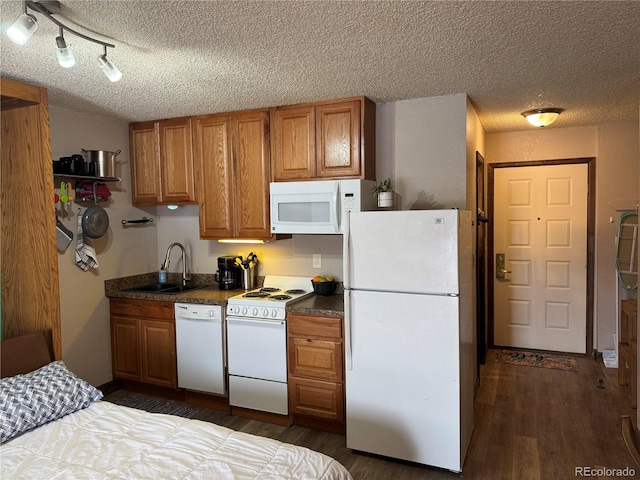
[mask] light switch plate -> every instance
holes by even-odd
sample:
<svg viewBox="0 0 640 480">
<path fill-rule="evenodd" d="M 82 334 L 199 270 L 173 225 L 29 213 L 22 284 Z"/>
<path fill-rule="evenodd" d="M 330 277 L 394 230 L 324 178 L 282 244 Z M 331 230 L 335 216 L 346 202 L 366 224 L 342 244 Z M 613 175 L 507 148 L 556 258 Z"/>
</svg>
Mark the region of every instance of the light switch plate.
<svg viewBox="0 0 640 480">
<path fill-rule="evenodd" d="M 313 254 L 313 268 L 322 268 L 321 254 Z"/>
</svg>

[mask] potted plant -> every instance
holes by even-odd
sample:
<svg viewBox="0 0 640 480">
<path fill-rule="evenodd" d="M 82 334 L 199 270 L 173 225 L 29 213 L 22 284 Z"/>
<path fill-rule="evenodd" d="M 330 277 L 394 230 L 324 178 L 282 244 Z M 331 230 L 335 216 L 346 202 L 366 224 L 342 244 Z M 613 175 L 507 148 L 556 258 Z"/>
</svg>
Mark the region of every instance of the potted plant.
<svg viewBox="0 0 640 480">
<path fill-rule="evenodd" d="M 375 197 L 377 195 L 378 207 L 393 207 L 393 191 L 391 181 L 389 177 L 383 181 L 378 181 L 372 190 Z"/>
</svg>

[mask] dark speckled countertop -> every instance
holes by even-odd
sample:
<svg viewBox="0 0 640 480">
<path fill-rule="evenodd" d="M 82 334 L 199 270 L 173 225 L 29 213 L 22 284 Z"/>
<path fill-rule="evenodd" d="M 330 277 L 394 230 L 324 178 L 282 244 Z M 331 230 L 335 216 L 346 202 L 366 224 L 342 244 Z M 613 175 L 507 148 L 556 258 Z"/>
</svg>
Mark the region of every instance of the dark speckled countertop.
<svg viewBox="0 0 640 480">
<path fill-rule="evenodd" d="M 342 294 L 338 294 L 323 296 L 315 294 L 289 306 L 287 308 L 287 312 L 302 313 L 330 316 L 343 316 L 344 310 L 344 306 L 343 301 L 344 297 Z"/>
<path fill-rule="evenodd" d="M 189 284 L 203 285 L 203 287 L 178 294 L 165 294 L 125 291 L 130 288 L 155 283 L 157 279 L 157 272 L 113 279 L 105 281 L 105 295 L 109 298 L 117 298 L 138 299 L 187 303 L 217 305 L 225 306 L 229 298 L 245 292 L 245 289 L 225 290 L 219 289 L 212 275 L 200 274 L 192 274 L 192 280 Z M 287 311 L 292 312 L 331 316 L 342 316 L 344 311 L 342 293 L 328 296 L 313 295 L 287 307 Z M 180 284 L 180 273 L 168 273 L 168 283 Z"/>
</svg>

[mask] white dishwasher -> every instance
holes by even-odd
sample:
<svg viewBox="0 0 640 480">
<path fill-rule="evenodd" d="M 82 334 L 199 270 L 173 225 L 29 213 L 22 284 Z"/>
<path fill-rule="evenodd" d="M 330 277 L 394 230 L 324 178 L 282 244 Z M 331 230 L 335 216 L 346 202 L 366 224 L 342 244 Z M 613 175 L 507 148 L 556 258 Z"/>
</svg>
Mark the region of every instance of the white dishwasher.
<svg viewBox="0 0 640 480">
<path fill-rule="evenodd" d="M 176 303 L 174 307 L 176 328 L 177 360 L 178 386 L 185 389 L 222 395 L 226 393 L 226 367 L 224 310 L 222 306 L 212 305 Z"/>
</svg>

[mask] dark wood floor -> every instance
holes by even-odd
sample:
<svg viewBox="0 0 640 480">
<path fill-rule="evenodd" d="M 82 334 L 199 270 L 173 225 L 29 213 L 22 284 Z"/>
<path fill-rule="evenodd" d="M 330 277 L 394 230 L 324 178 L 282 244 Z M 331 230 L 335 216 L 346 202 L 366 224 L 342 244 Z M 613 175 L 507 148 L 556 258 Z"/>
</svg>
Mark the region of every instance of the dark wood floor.
<svg viewBox="0 0 640 480">
<path fill-rule="evenodd" d="M 345 436 L 319 432 L 299 427 L 284 427 L 228 415 L 217 411 L 203 408 L 196 418 L 245 432 L 311 448 L 333 457 L 343 464 L 355 479 L 429 480 L 433 479 L 520 480 L 532 479 L 549 480 L 577 478 L 576 467 L 634 468 L 640 479 L 640 469 L 627 450 L 622 436 L 621 415 L 630 415 L 635 420 L 636 412 L 628 406 L 626 387 L 618 387 L 617 370 L 605 368 L 601 362 L 577 356 L 579 372 L 500 364 L 494 362 L 495 352 L 490 350 L 486 365 L 481 366 L 481 380 L 475 403 L 475 427 L 462 474 L 455 474 L 444 470 L 352 452 L 345 447 Z M 108 396 L 113 399 L 127 392 L 116 391 Z M 621 478 L 614 475 L 594 478 Z"/>
</svg>

